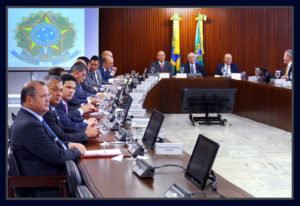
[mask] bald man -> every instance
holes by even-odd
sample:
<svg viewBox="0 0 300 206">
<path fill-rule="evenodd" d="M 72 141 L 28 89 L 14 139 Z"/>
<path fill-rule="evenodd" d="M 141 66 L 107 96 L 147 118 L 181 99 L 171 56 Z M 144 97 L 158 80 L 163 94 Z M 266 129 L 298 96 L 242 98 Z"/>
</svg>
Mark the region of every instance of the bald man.
<svg viewBox="0 0 300 206">
<path fill-rule="evenodd" d="M 113 61 L 114 63 L 113 57 L 109 56 L 104 56 L 102 59 L 102 63 L 99 67 L 98 69 L 100 70 L 102 78 L 102 80 L 104 83 L 108 83 L 108 80 L 115 77 L 115 73 L 114 75 L 110 70 L 113 66 Z"/>
<path fill-rule="evenodd" d="M 238 68 L 237 64 L 232 63 L 232 55 L 228 53 L 224 55 L 224 63 L 219 64 L 216 68 L 215 75 L 219 75 L 225 77 L 230 77 L 231 73 L 241 73 L 239 69 Z"/>
<path fill-rule="evenodd" d="M 109 69 L 109 75 L 107 76 L 111 77 L 107 79 L 109 79 L 115 77 L 116 77 L 117 67 L 111 66 Z M 101 65 L 103 62 L 103 58 L 107 56 L 110 57 L 114 58 L 113 57 L 113 56 L 112 52 L 108 50 L 104 50 L 101 54 Z M 100 66 L 99 68 L 98 66 L 98 68 L 101 72 Z M 100 73 L 103 74 L 103 71 Z M 106 82 L 104 81 L 104 83 L 108 83 Z"/>
<path fill-rule="evenodd" d="M 166 56 L 164 51 L 158 51 L 157 54 L 157 61 L 151 63 L 150 67 L 150 71 L 153 70 L 153 73 L 161 73 L 163 72 L 170 73 L 170 76 L 174 75 L 174 70 L 173 70 L 171 62 L 165 60 L 165 58 Z"/>
<path fill-rule="evenodd" d="M 36 81 L 28 82 L 22 89 L 21 94 L 21 108 L 18 113 L 16 118 L 13 123 L 11 130 L 11 149 L 19 163 L 20 169 L 24 176 L 33 176 L 56 175 L 65 175 L 65 163 L 69 160 L 74 160 L 80 157 L 87 150 L 82 144 L 71 142 L 62 139 L 56 135 L 45 121 L 43 115 L 49 111 L 49 104 L 51 97 L 47 86 L 44 82 Z M 58 188 L 53 188 L 34 188 L 26 192 L 31 192 L 33 197 L 55 197 L 59 196 L 59 192 Z"/>
<path fill-rule="evenodd" d="M 113 56 L 112 52 L 108 50 L 104 50 L 101 54 L 101 56 L 102 60 L 105 56 L 108 56 L 113 57 Z"/>
</svg>

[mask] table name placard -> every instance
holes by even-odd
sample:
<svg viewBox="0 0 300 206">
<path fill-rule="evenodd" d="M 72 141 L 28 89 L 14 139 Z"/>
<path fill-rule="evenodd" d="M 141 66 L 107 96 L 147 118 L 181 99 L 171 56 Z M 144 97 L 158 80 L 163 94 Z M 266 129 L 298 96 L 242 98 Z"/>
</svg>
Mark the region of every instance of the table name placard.
<svg viewBox="0 0 300 206">
<path fill-rule="evenodd" d="M 133 118 L 131 123 L 131 127 L 134 128 L 146 128 L 148 124 L 149 120 L 149 118 Z"/>
<path fill-rule="evenodd" d="M 183 153 L 183 143 L 156 143 L 155 146 L 155 155 L 182 155 Z"/>
<path fill-rule="evenodd" d="M 178 78 L 187 78 L 187 74 L 185 73 L 177 73 L 175 77 Z"/>
<path fill-rule="evenodd" d="M 135 117 L 146 117 L 146 110 L 144 109 L 130 109 L 128 113 L 128 115 Z"/>
</svg>

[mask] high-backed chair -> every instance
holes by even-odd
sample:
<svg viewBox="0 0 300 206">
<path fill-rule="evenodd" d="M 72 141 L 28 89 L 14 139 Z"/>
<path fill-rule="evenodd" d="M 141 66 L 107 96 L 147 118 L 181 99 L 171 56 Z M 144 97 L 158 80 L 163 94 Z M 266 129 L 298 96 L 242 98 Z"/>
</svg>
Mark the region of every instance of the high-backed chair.
<svg viewBox="0 0 300 206">
<path fill-rule="evenodd" d="M 62 197 L 66 197 L 67 195 L 65 184 L 66 180 L 66 176 L 23 176 L 22 172 L 16 157 L 15 156 L 13 152 L 9 146 L 8 151 L 8 197 L 32 197 L 33 195 L 32 193 L 28 193 L 26 189 L 24 188 L 41 187 L 59 187 L 60 189 L 60 193 Z"/>
<path fill-rule="evenodd" d="M 75 191 L 76 193 L 76 187 L 80 185 L 82 185 L 82 180 L 81 175 L 76 164 L 73 160 L 70 160 L 66 162 L 66 174 L 68 186 L 70 193 L 74 198 L 76 196 Z"/>
<path fill-rule="evenodd" d="M 79 198 L 94 198 L 94 197 L 89 190 L 85 185 L 80 185 L 76 187 L 76 197 Z"/>
</svg>

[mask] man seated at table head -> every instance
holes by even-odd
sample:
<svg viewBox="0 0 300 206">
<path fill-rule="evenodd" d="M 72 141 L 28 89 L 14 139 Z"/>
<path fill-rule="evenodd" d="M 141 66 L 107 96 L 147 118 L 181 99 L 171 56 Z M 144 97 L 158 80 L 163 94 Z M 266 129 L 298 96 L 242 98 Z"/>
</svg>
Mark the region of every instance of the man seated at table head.
<svg viewBox="0 0 300 206">
<path fill-rule="evenodd" d="M 174 75 L 174 70 L 173 70 L 171 62 L 170 62 L 166 60 L 165 59 L 166 56 L 164 50 L 163 52 L 162 50 L 157 52 L 157 61 L 151 63 L 149 72 L 158 73 L 166 72 L 171 74 L 170 75 L 170 76 Z"/>
<path fill-rule="evenodd" d="M 89 60 L 88 67 L 88 72 L 86 76 L 86 77 L 92 86 L 96 88 L 99 92 L 101 90 L 102 86 L 102 78 L 100 70 L 98 70 L 98 68 L 100 64 L 99 62 L 100 60 L 98 56 L 94 56 Z"/>
<path fill-rule="evenodd" d="M 116 77 L 115 72 L 115 70 L 111 70 L 112 66 L 113 68 L 113 64 L 114 62 L 113 57 L 109 56 L 104 56 L 102 59 L 102 63 L 99 67 L 98 69 L 100 70 L 102 78 L 102 82 L 104 83 L 108 83 L 108 80 L 112 78 Z"/>
<path fill-rule="evenodd" d="M 101 101 L 92 94 L 83 89 L 81 83 L 85 80 L 87 72 L 87 67 L 84 63 L 80 62 L 76 62 L 71 68 L 71 75 L 75 77 L 76 81 L 76 90 L 74 95 L 70 101 L 69 102 L 70 105 L 76 107 L 80 107 L 82 103 L 83 104 L 90 103 L 95 105 L 96 104 L 100 102 Z"/>
<path fill-rule="evenodd" d="M 94 138 L 98 136 L 98 129 L 95 127 L 87 127 L 85 131 L 66 128 L 61 125 L 59 119 L 57 112 L 55 108 L 61 101 L 62 99 L 62 94 L 63 86 L 61 78 L 57 76 L 51 75 L 49 75 L 45 77 L 43 81 L 45 82 L 48 87 L 49 93 L 51 96 L 49 108 L 49 111 L 42 117 L 44 118 L 46 122 L 57 136 L 59 136 L 62 140 L 82 143 L 87 142 L 89 138 Z"/>
<path fill-rule="evenodd" d="M 32 81 L 25 84 L 21 92 L 21 107 L 11 127 L 11 148 L 21 168 L 21 170 L 24 176 L 36 176 L 59 175 L 65 175 L 65 164 L 67 160 L 74 160 L 80 157 L 87 150 L 82 144 L 65 141 L 60 140 L 52 131 L 42 117 L 49 109 L 49 105 L 50 97 L 47 85 L 43 82 L 39 81 Z M 59 195 L 59 190 L 56 188 L 34 188 L 32 192 L 35 194 L 32 194 L 39 197 L 54 196 Z"/>
<path fill-rule="evenodd" d="M 224 55 L 224 63 L 218 64 L 216 68 L 215 75 L 219 75 L 225 77 L 227 77 L 231 75 L 231 73 L 241 73 L 239 69 L 238 68 L 237 64 L 232 63 L 232 55 L 228 53 Z"/>
<path fill-rule="evenodd" d="M 197 63 L 196 62 L 196 54 L 192 52 L 191 51 L 188 55 L 188 64 L 187 62 L 184 66 L 184 73 L 201 73 L 204 78 L 206 75 L 206 73 L 204 67 Z"/>
<path fill-rule="evenodd" d="M 60 122 L 63 126 L 67 128 L 71 128 L 81 130 L 86 130 L 87 127 L 92 127 L 97 126 L 97 120 L 94 118 L 90 118 L 87 120 L 85 120 L 81 117 L 75 116 L 69 113 L 69 105 L 68 103 L 72 98 L 76 89 L 76 79 L 75 77 L 71 75 L 66 74 L 62 76 L 63 85 L 62 94 L 62 99 L 56 107 Z"/>
<path fill-rule="evenodd" d="M 292 73 L 293 67 L 292 61 L 293 57 L 292 55 L 292 51 L 293 50 L 289 49 L 284 52 L 283 61 L 284 59 L 284 64 L 286 64 L 286 67 L 284 68 L 282 73 L 281 74 L 281 79 L 291 80 Z"/>
<path fill-rule="evenodd" d="M 63 75 L 67 73 L 64 69 L 65 68 L 59 67 L 54 67 L 50 69 L 48 73 L 48 75 L 53 75 L 61 77 Z"/>
</svg>

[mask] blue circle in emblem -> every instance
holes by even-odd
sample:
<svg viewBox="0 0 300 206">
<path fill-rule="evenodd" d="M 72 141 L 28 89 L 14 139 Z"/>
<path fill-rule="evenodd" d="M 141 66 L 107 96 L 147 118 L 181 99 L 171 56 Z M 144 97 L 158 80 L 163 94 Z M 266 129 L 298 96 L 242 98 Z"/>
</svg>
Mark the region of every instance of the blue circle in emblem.
<svg viewBox="0 0 300 206">
<path fill-rule="evenodd" d="M 32 41 L 41 46 L 50 46 L 54 44 L 60 40 L 61 35 L 60 31 L 55 25 L 47 23 L 41 23 L 43 24 L 39 24 L 34 27 L 33 28 L 31 32 L 31 37 Z"/>
</svg>

